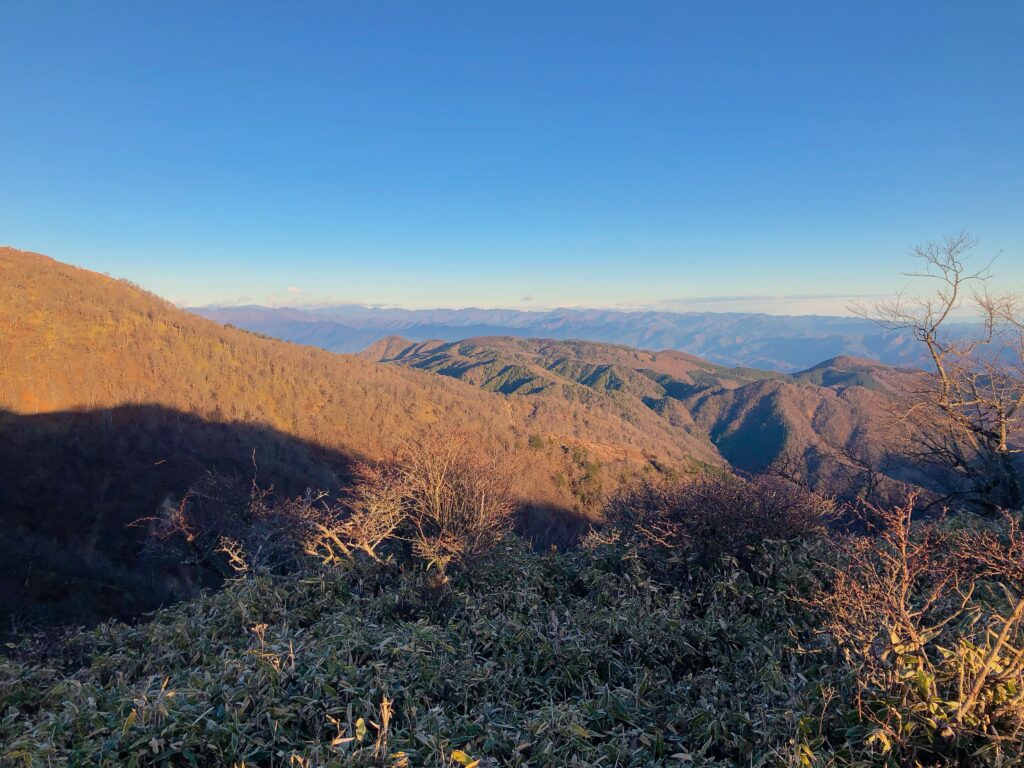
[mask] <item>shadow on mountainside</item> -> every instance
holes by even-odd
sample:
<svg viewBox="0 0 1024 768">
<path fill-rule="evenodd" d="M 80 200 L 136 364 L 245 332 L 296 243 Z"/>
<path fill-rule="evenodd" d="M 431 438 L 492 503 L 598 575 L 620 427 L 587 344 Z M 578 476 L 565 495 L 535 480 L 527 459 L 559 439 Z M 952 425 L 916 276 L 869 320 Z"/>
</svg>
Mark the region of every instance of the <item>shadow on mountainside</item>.
<svg viewBox="0 0 1024 768">
<path fill-rule="evenodd" d="M 287 435 L 270 428 L 240 423 L 218 423 L 156 405 L 134 405 L 98 410 L 22 415 L 0 410 L 0 535 L 5 543 L 0 572 L 0 634 L 20 625 L 88 624 L 111 617 L 126 619 L 217 584 L 215 576 L 173 562 L 156 562 L 142 554 L 148 526 L 129 524 L 156 514 L 163 504 L 173 504 L 209 470 L 257 482 L 284 496 L 299 495 L 308 487 L 334 492 L 347 483 L 351 464 L 357 459 Z"/>
<path fill-rule="evenodd" d="M 155 557 L 146 546 L 153 536 L 146 521 L 177 502 L 209 472 L 235 479 L 246 489 L 254 482 L 278 498 L 296 497 L 310 488 L 336 494 L 349 486 L 352 466 L 365 457 L 338 452 L 261 425 L 212 421 L 157 405 L 129 405 L 112 408 L 27 415 L 0 410 L 0 535 L 4 543 L 0 572 L 0 638 L 25 630 L 62 625 L 89 625 L 111 618 L 128 621 L 160 606 L 193 596 L 202 588 L 220 586 L 219 575 L 167 556 Z M 538 548 L 572 546 L 593 522 L 587 516 L 549 505 L 522 503 L 516 529 Z"/>
</svg>

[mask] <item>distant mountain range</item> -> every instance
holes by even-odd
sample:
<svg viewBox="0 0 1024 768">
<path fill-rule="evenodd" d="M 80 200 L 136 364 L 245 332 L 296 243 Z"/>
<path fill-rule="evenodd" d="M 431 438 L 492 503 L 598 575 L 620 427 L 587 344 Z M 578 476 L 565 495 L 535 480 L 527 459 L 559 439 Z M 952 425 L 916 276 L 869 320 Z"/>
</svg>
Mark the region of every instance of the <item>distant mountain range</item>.
<svg viewBox="0 0 1024 768">
<path fill-rule="evenodd" d="M 889 365 L 914 366 L 923 362 L 918 345 L 907 334 L 884 330 L 871 321 L 855 317 L 795 316 L 737 313 L 681 313 L 646 311 L 631 312 L 600 309 L 557 309 L 549 311 L 523 311 L 507 309 L 455 309 L 415 310 L 346 305 L 315 309 L 271 308 L 256 306 L 191 308 L 192 313 L 274 337 L 344 353 L 356 352 L 387 335 L 399 335 L 412 341 L 440 340 L 453 341 L 478 336 L 506 336 L 599 341 L 647 349 L 684 351 L 720 365 L 749 367 L 791 373 L 806 369 L 822 361 L 844 355 L 873 360 Z"/>
</svg>

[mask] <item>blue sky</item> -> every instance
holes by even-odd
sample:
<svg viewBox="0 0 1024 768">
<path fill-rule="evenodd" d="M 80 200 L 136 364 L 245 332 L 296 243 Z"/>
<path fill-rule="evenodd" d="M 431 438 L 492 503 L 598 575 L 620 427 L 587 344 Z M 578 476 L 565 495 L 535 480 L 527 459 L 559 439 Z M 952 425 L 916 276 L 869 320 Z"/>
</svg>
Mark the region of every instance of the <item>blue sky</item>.
<svg viewBox="0 0 1024 768">
<path fill-rule="evenodd" d="M 360 301 L 414 306 L 660 306 L 805 312 L 841 308 L 846 296 L 886 293 L 901 285 L 910 245 L 966 226 L 982 237 L 984 256 L 1002 252 L 996 271 L 1002 285 L 1024 288 L 1024 2 L 615 2 L 46 3 L 4 0 L 0 13 L 0 241 L 131 279 L 167 297 L 188 303 Z"/>
</svg>

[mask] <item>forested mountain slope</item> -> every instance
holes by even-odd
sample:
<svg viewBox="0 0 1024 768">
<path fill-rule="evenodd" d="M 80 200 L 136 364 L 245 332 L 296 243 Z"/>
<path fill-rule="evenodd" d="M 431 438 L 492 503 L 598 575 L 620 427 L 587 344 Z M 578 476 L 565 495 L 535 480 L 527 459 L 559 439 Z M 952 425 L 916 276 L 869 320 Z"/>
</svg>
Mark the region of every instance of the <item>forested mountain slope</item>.
<svg viewBox="0 0 1024 768">
<path fill-rule="evenodd" d="M 43 571 L 27 549 L 6 563 L 1 591 L 8 608 L 27 592 L 58 605 L 77 594 L 74 583 L 95 582 L 124 593 L 123 568 L 146 570 L 139 553 L 146 530 L 124 528 L 126 523 L 154 514 L 161 504 L 174 502 L 207 469 L 250 477 L 285 492 L 302 492 L 307 485 L 337 492 L 352 461 L 385 459 L 404 441 L 433 424 L 463 429 L 485 450 L 504 448 L 520 459 L 519 495 L 535 523 L 562 513 L 592 514 L 601 488 L 610 488 L 621 474 L 658 466 L 688 466 L 692 450 L 649 412 L 614 409 L 601 397 L 524 399 L 484 391 L 463 382 L 257 336 L 196 317 L 128 283 L 24 251 L 4 247 L 0 251 L 0 423 L 5 439 L 0 442 L 0 536 L 23 542 L 51 567 L 45 585 L 29 574 Z M 105 601 L 135 607 L 147 601 L 135 592 Z M 700 457 L 716 461 L 717 453 L 710 447 Z"/>
<path fill-rule="evenodd" d="M 368 347 L 360 354 L 369 359 L 431 371 L 470 382 L 484 389 L 528 395 L 577 397 L 580 387 L 607 396 L 625 410 L 648 410 L 691 439 L 708 441 L 733 468 L 746 472 L 762 472 L 784 461 L 818 487 L 834 484 L 836 468 L 825 459 L 839 452 L 857 456 L 877 455 L 893 394 L 905 386 L 911 373 L 850 356 L 839 356 L 792 376 L 744 368 L 725 368 L 677 351 L 654 352 L 595 342 L 503 337 L 481 337 L 450 343 L 435 340 L 418 343 L 391 336 Z"/>
<path fill-rule="evenodd" d="M 488 337 L 453 343 L 384 339 L 356 357 L 266 338 L 194 316 L 127 282 L 6 247 L 0 250 L 0 529 L 10 545 L 0 576 L 0 601 L 8 614 L 43 604 L 45 615 L 90 614 L 96 604 L 122 616 L 195 588 L 203 577 L 156 566 L 146 558 L 147 526 L 128 526 L 172 504 L 209 470 L 292 495 L 319 488 L 334 492 L 346 486 L 352 462 L 388 459 L 403 442 L 432 426 L 457 427 L 484 450 L 508 450 L 519 469 L 517 483 L 525 527 L 532 533 L 559 531 L 599 514 L 604 498 L 631 475 L 712 465 L 754 472 L 794 457 L 812 483 L 830 481 L 823 455 L 836 446 L 853 451 L 869 444 L 899 372 L 856 358 L 837 358 L 793 376 L 715 365 L 681 352 L 653 352 L 594 342 Z"/>
</svg>

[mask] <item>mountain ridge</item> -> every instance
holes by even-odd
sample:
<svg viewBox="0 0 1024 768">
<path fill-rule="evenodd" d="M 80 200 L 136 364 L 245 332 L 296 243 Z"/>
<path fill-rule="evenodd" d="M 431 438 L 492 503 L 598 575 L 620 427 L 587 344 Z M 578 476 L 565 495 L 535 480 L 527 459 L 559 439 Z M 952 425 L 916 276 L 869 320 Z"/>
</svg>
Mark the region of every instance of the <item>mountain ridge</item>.
<svg viewBox="0 0 1024 768">
<path fill-rule="evenodd" d="M 910 372 L 850 356 L 837 356 L 793 375 L 743 368 L 725 368 L 677 351 L 656 352 L 594 342 L 508 337 L 481 337 L 452 342 L 433 340 L 417 343 L 393 335 L 368 347 L 360 356 L 390 364 L 421 369 L 466 381 L 484 389 L 500 389 L 528 397 L 559 387 L 579 387 L 605 393 L 622 407 L 645 408 L 685 434 L 707 439 L 733 469 L 756 474 L 784 459 L 798 462 L 809 481 L 820 486 L 834 481 L 823 459 L 837 450 L 863 454 L 878 450 L 891 396 L 906 385 Z M 509 371 L 517 374 L 510 384 Z"/>
<path fill-rule="evenodd" d="M 883 330 L 871 321 L 855 317 L 815 316 L 780 316 L 755 313 L 666 312 L 595 309 L 516 310 L 456 309 L 422 310 L 365 307 L 356 305 L 319 308 L 269 308 L 252 305 L 240 307 L 212 307 L 190 308 L 196 314 L 276 337 L 312 344 L 332 351 L 354 353 L 380 338 L 398 334 L 417 342 L 435 338 L 450 342 L 472 337 L 489 336 L 541 337 L 562 340 L 574 339 L 621 344 L 635 348 L 683 351 L 721 365 L 760 368 L 792 373 L 807 369 L 823 360 L 842 355 L 853 355 L 893 365 L 916 365 L 922 362 L 919 349 L 906 334 Z"/>
<path fill-rule="evenodd" d="M 517 484 L 526 524 L 539 533 L 594 520 L 608 494 L 638 473 L 691 472 L 702 466 L 755 473 L 793 455 L 814 483 L 828 481 L 823 455 L 832 444 L 858 451 L 872 446 L 877 417 L 899 370 L 849 356 L 833 357 L 792 375 L 744 367 L 727 367 L 678 350 L 652 351 L 609 342 L 488 335 L 457 340 L 410 341 L 394 333 L 371 343 L 358 355 L 342 355 L 232 327 L 188 313 L 130 283 L 29 252 L 0 248 L 0 416 L 20 441 L 0 468 L 0 486 L 22 489 L 5 500 L 0 532 L 53 553 L 52 537 L 84 528 L 104 533 L 66 539 L 66 553 L 50 565 L 73 583 L 84 578 L 113 589 L 104 573 L 146 573 L 138 532 L 117 535 L 124 523 L 153 514 L 162 504 L 173 503 L 211 464 L 240 478 L 258 468 L 260 480 L 288 493 L 305 485 L 342 484 L 353 462 L 386 460 L 406 441 L 437 426 L 460 429 L 483 450 L 509 450 L 522 468 Z M 126 472 L 148 478 L 145 495 L 121 502 L 106 489 Z M 18 594 L 32 562 L 0 578 L 0 594 Z M 96 458 L 121 456 L 122 469 L 103 469 Z M 59 601 L 60 585 L 49 584 L 42 592 Z M 162 475 L 136 456 L 158 466 L 174 457 Z M 28 467 L 22 456 L 38 458 Z"/>
</svg>

